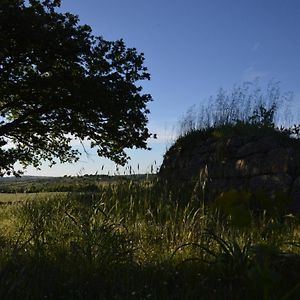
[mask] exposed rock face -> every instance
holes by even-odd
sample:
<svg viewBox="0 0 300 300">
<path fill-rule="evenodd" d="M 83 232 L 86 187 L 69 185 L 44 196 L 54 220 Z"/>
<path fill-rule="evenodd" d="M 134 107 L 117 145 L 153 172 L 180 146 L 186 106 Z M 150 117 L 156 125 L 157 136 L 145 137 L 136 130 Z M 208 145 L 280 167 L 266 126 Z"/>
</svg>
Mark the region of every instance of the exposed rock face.
<svg viewBox="0 0 300 300">
<path fill-rule="evenodd" d="M 182 183 L 190 182 L 199 189 L 203 191 L 204 197 L 208 200 L 214 199 L 220 193 L 231 189 L 242 190 L 247 190 L 253 193 L 262 192 L 272 198 L 279 192 L 285 194 L 293 200 L 293 207 L 298 210 L 300 209 L 300 141 L 277 134 L 268 136 L 256 135 L 221 137 L 211 136 L 203 139 L 203 136 L 194 134 L 187 142 L 183 140 L 174 144 L 165 155 L 163 164 L 160 170 L 160 176 L 167 179 L 173 186 L 177 186 Z"/>
</svg>

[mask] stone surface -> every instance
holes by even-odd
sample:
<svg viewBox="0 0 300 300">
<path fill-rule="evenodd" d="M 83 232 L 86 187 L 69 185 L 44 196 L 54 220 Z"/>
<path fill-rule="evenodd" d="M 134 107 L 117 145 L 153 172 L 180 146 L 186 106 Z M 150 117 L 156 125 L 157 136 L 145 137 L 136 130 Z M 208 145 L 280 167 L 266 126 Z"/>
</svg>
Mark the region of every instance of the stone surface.
<svg viewBox="0 0 300 300">
<path fill-rule="evenodd" d="M 249 186 L 250 190 L 257 191 L 263 191 L 265 192 L 272 197 L 272 194 L 278 192 L 289 193 L 293 182 L 293 180 L 291 176 L 283 173 L 284 174 L 268 175 L 263 175 L 252 177 L 249 181 Z"/>
<path fill-rule="evenodd" d="M 292 209 L 295 211 L 300 211 L 300 200 L 299 202 L 300 196 L 300 176 L 294 180 L 291 190 L 291 198 L 294 200 L 292 204 Z"/>
<path fill-rule="evenodd" d="M 210 137 L 206 139 L 197 138 L 196 134 L 187 144 L 181 141 L 180 145 L 174 144 L 165 155 L 159 174 L 160 178 L 168 178 L 168 182 L 174 186 L 186 182 L 193 182 L 201 187 L 205 187 L 207 200 L 212 200 L 221 192 L 232 189 L 243 190 L 247 190 L 253 193 L 260 191 L 265 193 L 271 197 L 278 192 L 283 192 L 293 199 L 294 206 L 300 208 L 300 141 L 278 135 L 262 136 L 252 136 Z"/>
<path fill-rule="evenodd" d="M 269 151 L 278 147 L 279 146 L 279 142 L 272 137 L 263 137 L 245 144 L 240 147 L 236 153 L 237 157 L 244 157 L 257 153 L 265 153 Z"/>
</svg>

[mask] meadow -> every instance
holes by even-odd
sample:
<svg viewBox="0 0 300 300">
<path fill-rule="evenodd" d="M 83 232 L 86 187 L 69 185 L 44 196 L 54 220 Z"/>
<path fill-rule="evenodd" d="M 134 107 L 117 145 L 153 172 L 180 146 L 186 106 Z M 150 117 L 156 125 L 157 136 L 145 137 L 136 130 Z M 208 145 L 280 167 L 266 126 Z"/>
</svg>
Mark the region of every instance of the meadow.
<svg viewBox="0 0 300 300">
<path fill-rule="evenodd" d="M 278 212 L 239 210 L 238 206 L 233 209 L 225 211 L 199 201 L 192 195 L 188 204 L 180 204 L 180 194 L 173 194 L 154 176 L 146 176 L 142 179 L 131 178 L 110 180 L 104 183 L 98 178 L 76 179 L 82 188 L 72 192 L 45 192 L 40 188 L 46 184 L 39 184 L 40 192 L 36 188 L 35 193 L 8 193 L 0 195 L 0 286 L 0 299 L 242 299 L 300 299 L 300 225 L 298 216 Z M 91 183 L 98 189 L 87 190 Z"/>
</svg>

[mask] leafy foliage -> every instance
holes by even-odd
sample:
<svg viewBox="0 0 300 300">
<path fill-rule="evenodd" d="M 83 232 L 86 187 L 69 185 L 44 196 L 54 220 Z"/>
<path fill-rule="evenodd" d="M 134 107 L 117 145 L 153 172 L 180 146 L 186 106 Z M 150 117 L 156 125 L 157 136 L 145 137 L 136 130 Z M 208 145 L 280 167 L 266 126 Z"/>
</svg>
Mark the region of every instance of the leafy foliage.
<svg viewBox="0 0 300 300">
<path fill-rule="evenodd" d="M 121 164 L 128 159 L 123 149 L 132 147 L 147 148 L 146 141 L 151 135 L 146 127 L 148 110 L 146 105 L 151 99 L 150 94 L 141 94 L 142 88 L 135 83 L 151 78 L 144 64 L 144 55 L 137 53 L 136 48 L 126 48 L 123 40 L 112 42 L 94 36 L 89 25 L 80 25 L 78 17 L 70 13 L 61 13 L 56 11 L 60 4 L 59 0 L 31 1 L 3 0 L 0 4 L 0 168 L 0 174 L 20 174 L 13 166 L 18 161 L 25 167 L 30 164 L 38 168 L 42 160 L 49 160 L 52 165 L 57 157 L 61 162 L 70 162 L 78 159 L 79 152 L 71 147 L 70 142 L 73 137 L 80 141 L 89 140 L 91 147 L 97 148 L 98 155 L 108 157 Z"/>
</svg>

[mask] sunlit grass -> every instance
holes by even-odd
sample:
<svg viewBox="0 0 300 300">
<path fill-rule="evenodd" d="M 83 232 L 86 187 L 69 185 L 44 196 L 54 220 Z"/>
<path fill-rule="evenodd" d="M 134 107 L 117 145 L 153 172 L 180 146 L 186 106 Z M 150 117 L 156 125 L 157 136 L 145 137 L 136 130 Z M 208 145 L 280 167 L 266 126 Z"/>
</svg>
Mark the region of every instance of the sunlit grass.
<svg viewBox="0 0 300 300">
<path fill-rule="evenodd" d="M 191 202 L 187 205 L 178 205 L 179 195 L 171 195 L 162 186 L 148 180 L 141 182 L 130 181 L 104 185 L 99 192 L 93 193 L 47 194 L 41 194 L 26 201 L 0 206 L 0 246 L 2 251 L 0 256 L 0 299 L 205 299 L 286 299 L 296 299 L 299 294 L 300 269 L 299 218 L 292 216 L 284 216 L 278 219 L 264 215 L 251 215 L 251 222 L 246 226 L 233 226 L 231 219 L 201 203 Z"/>
<path fill-rule="evenodd" d="M 63 192 L 40 192 L 38 193 L 0 193 L 0 205 L 2 204 L 6 204 L 8 201 L 8 204 L 12 204 L 16 202 L 22 202 L 26 201 L 35 200 L 42 198 L 50 198 L 54 197 L 58 195 L 64 195 L 67 193 Z"/>
</svg>

